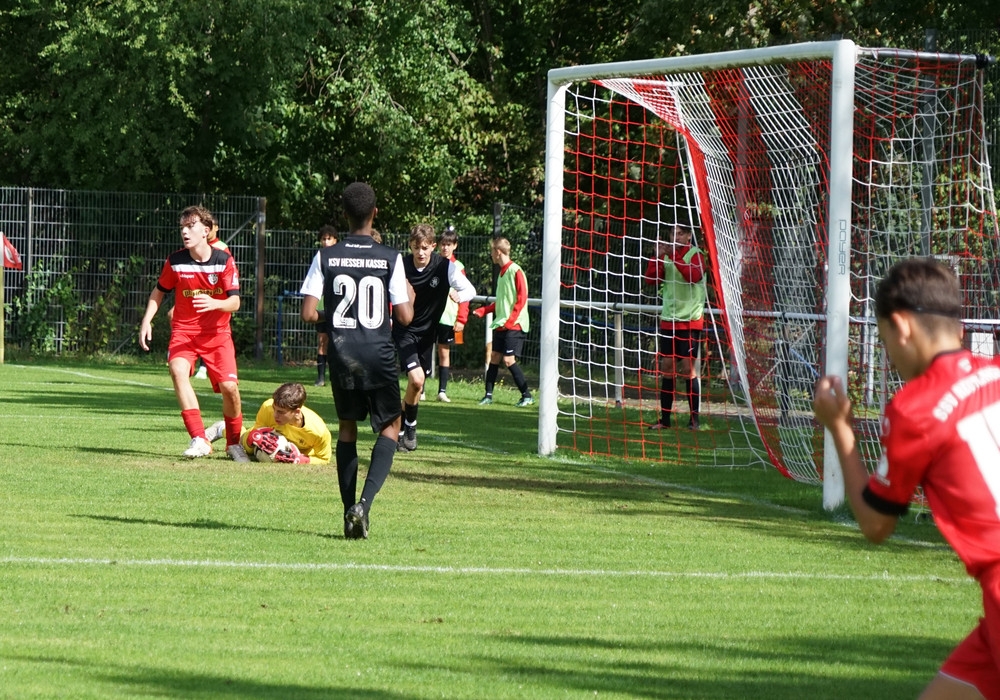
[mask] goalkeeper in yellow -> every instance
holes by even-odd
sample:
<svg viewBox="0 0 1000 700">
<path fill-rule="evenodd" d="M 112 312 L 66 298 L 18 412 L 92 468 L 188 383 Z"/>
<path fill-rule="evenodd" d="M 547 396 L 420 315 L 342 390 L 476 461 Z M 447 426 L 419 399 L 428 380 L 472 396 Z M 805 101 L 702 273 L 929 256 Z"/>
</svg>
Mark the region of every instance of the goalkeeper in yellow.
<svg viewBox="0 0 1000 700">
<path fill-rule="evenodd" d="M 307 397 L 304 386 L 299 383 L 285 383 L 278 387 L 270 398 L 263 403 L 257 413 L 253 426 L 242 433 L 241 443 L 251 459 L 285 463 L 314 464 L 328 464 L 332 459 L 332 441 L 331 434 L 324 420 L 316 413 L 304 405 Z M 210 441 L 222 436 L 224 428 L 221 422 L 205 431 Z"/>
<path fill-rule="evenodd" d="M 697 363 L 703 336 L 704 312 L 707 298 L 704 257 L 701 250 L 694 245 L 692 230 L 675 224 L 669 243 L 657 243 L 655 258 L 649 260 L 644 277 L 646 284 L 659 286 L 662 302 L 658 343 L 658 354 L 661 376 L 660 398 L 661 412 L 659 420 L 648 428 L 656 430 L 670 427 L 677 377 L 687 378 L 687 394 L 690 414 L 687 427 L 692 430 L 699 430 L 700 398 L 701 389 Z"/>
</svg>

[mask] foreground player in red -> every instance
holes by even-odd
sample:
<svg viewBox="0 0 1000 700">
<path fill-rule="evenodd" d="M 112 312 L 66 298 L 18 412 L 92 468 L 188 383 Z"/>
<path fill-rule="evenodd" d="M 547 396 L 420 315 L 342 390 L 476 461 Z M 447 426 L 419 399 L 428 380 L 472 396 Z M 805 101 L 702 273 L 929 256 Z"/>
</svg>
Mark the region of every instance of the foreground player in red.
<svg viewBox="0 0 1000 700">
<path fill-rule="evenodd" d="M 930 258 L 904 260 L 891 268 L 876 290 L 875 311 L 880 336 L 892 363 L 905 383 L 886 406 L 882 424 L 882 455 L 876 471 L 870 477 L 860 457 L 852 427 L 852 409 L 841 377 L 825 376 L 816 383 L 814 406 L 816 416 L 831 433 L 842 466 L 847 496 L 862 532 L 871 542 L 880 543 L 893 533 L 899 517 L 905 514 L 917 485 L 922 486 L 939 529 L 983 590 L 984 617 L 967 638 L 955 649 L 922 694 L 920 700 L 975 699 L 1000 700 L 1000 460 L 1000 359 L 977 357 L 962 348 L 962 294 L 954 273 Z"/>
<path fill-rule="evenodd" d="M 228 455 L 236 462 L 250 461 L 239 443 L 242 426 L 242 413 L 235 353 L 229 319 L 240 308 L 239 279 L 233 257 L 226 251 L 213 247 L 208 238 L 216 221 L 205 207 L 191 206 L 181 213 L 180 220 L 183 248 L 172 253 L 165 262 L 155 288 L 151 292 L 139 331 L 139 344 L 146 351 L 152 338 L 152 320 L 168 293 L 174 293 L 174 314 L 168 351 L 168 365 L 184 423 L 191 438 L 190 445 L 183 455 L 192 458 L 207 456 L 212 452 L 211 442 L 207 440 L 199 403 L 190 381 L 193 367 L 199 356 L 207 368 L 214 392 L 222 394 L 222 406 Z"/>
</svg>

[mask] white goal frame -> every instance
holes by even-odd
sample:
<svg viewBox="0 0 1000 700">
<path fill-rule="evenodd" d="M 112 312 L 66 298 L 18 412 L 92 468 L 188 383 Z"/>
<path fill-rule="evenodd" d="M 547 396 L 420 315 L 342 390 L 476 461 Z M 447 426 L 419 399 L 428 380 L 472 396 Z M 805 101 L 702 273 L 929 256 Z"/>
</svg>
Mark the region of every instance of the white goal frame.
<svg viewBox="0 0 1000 700">
<path fill-rule="evenodd" d="M 548 72 L 543 258 L 541 305 L 541 342 L 539 395 L 538 454 L 549 455 L 556 451 L 558 429 L 561 256 L 563 239 L 564 139 L 566 96 L 569 85 L 578 82 L 740 68 L 793 61 L 823 60 L 831 62 L 829 183 L 827 216 L 828 248 L 825 294 L 826 323 L 823 373 L 847 378 L 849 363 L 849 333 L 851 296 L 852 176 L 855 92 L 855 67 L 860 50 L 850 39 L 658 59 L 556 68 Z M 829 510 L 844 502 L 844 486 L 838 458 L 829 432 L 825 430 L 823 464 L 823 505 Z M 932 55 L 892 49 L 896 54 L 918 56 Z M 939 60 L 949 60 L 949 56 L 933 55 Z M 969 58 L 955 55 L 954 60 Z"/>
</svg>

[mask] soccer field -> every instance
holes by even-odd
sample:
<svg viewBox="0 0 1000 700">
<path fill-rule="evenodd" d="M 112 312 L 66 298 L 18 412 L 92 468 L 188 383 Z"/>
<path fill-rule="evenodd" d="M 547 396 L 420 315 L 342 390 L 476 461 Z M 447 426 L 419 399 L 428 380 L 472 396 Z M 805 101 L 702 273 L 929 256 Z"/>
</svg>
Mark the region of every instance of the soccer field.
<svg viewBox="0 0 1000 700">
<path fill-rule="evenodd" d="M 822 512 L 820 490 L 785 480 L 772 470 L 696 468 L 681 464 L 593 461 L 566 452 L 547 459 L 536 457 L 537 410 L 513 408 L 516 395 L 499 390 L 493 406 L 479 407 L 482 386 L 453 384 L 450 405 L 428 401 L 420 406 L 418 451 L 397 455 L 393 471 L 373 507 L 369 541 L 345 541 L 334 467 L 232 463 L 221 452 L 194 462 L 179 457 L 188 443 L 165 366 L 53 363 L 0 365 L 0 698 L 612 698 L 914 698 L 980 614 L 979 591 L 931 524 L 907 517 L 892 540 L 880 547 L 867 544 L 846 516 Z M 313 368 L 240 369 L 246 421 L 279 382 L 306 382 L 312 407 L 336 430 L 330 390 L 312 388 Z M 221 419 L 221 400 L 195 379 L 206 423 Z M 361 431 L 362 474 L 373 437 Z"/>
</svg>

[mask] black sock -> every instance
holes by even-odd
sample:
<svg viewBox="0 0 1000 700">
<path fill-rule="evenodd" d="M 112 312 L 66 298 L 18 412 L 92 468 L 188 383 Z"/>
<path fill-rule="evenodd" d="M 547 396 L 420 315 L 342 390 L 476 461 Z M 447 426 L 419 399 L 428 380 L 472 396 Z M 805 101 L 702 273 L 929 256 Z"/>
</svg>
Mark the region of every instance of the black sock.
<svg viewBox="0 0 1000 700">
<path fill-rule="evenodd" d="M 499 369 L 499 364 L 490 364 L 487 370 L 485 380 L 485 395 L 491 398 Z"/>
<path fill-rule="evenodd" d="M 669 425 L 674 397 L 674 386 L 675 382 L 673 376 L 661 377 L 660 406 L 661 404 L 661 423 L 665 425 Z"/>
<path fill-rule="evenodd" d="M 518 363 L 511 364 L 508 368 L 515 382 L 523 397 L 527 398 L 531 396 L 528 386 L 526 378 Z"/>
<path fill-rule="evenodd" d="M 404 419 L 407 425 L 415 425 L 417 420 L 417 416 L 419 405 L 417 404 L 412 405 L 404 403 Z"/>
<path fill-rule="evenodd" d="M 318 381 L 325 381 L 327 358 L 327 356 L 322 354 L 318 354 L 316 359 L 317 367 Z"/>
<path fill-rule="evenodd" d="M 701 387 L 700 378 L 697 377 L 688 379 L 688 400 L 691 416 L 698 417 L 700 410 L 700 397 Z"/>
<path fill-rule="evenodd" d="M 361 500 L 367 513 L 375 497 L 382 487 L 391 469 L 397 448 L 397 442 L 380 434 L 372 448 L 371 460 L 363 490 Z"/>
<path fill-rule="evenodd" d="M 336 444 L 336 463 L 341 496 L 345 511 L 356 502 L 357 479 L 358 469 L 357 442 L 346 442 L 338 440 Z"/>
<path fill-rule="evenodd" d="M 446 366 L 439 366 L 438 370 L 439 374 L 439 393 L 446 393 L 450 372 L 450 367 Z"/>
</svg>

